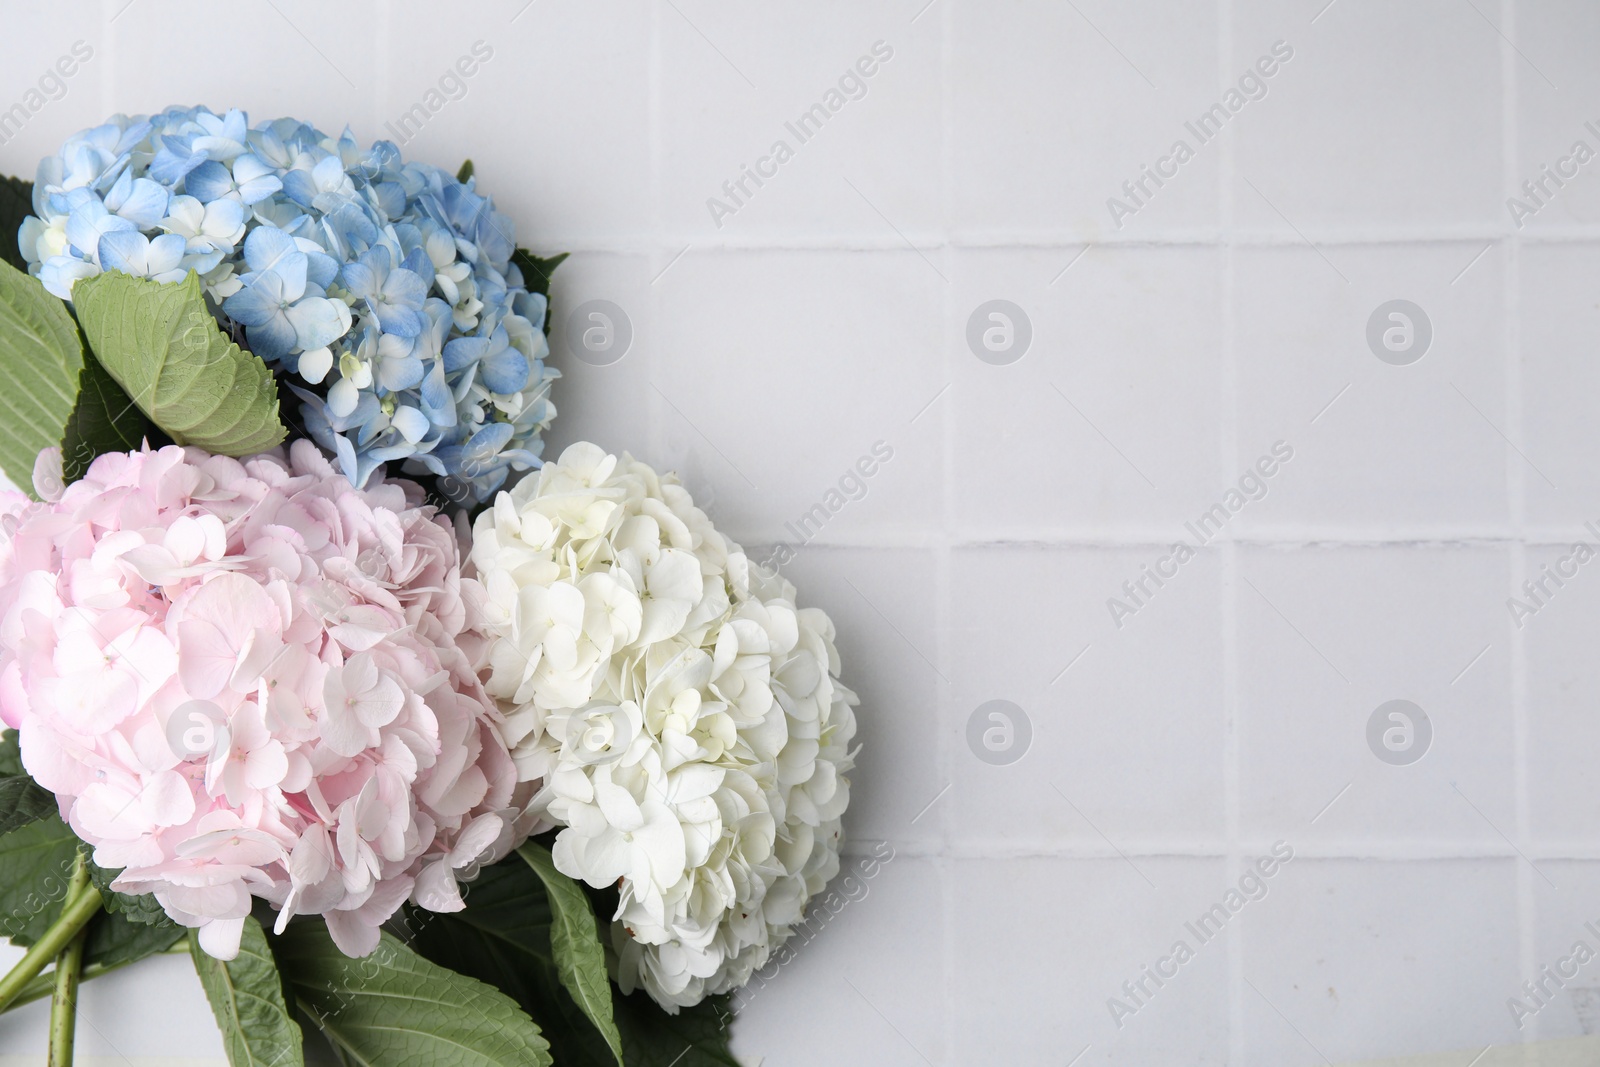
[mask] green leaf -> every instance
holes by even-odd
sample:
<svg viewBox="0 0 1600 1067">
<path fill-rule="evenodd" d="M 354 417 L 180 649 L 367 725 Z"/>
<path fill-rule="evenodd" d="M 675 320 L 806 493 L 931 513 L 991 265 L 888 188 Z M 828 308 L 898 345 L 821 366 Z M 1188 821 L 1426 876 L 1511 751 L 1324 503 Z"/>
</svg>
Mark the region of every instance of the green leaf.
<svg viewBox="0 0 1600 1067">
<path fill-rule="evenodd" d="M 69 484 L 81 478 L 95 458 L 105 453 L 136 451 L 147 436 L 147 423 L 140 410 L 92 354 L 85 351 L 75 406 L 66 424 L 61 443 L 64 481 Z"/>
<path fill-rule="evenodd" d="M 38 939 L 60 914 L 67 891 L 80 842 L 58 815 L 53 815 L 20 827 L 0 837 L 0 936 L 8 937 L 17 945 L 28 946 Z"/>
<path fill-rule="evenodd" d="M 668 1015 L 642 991 L 616 998 L 617 1021 L 624 1038 L 624 1051 L 628 1067 L 742 1067 L 729 1048 L 731 1014 L 727 997 L 712 997 L 691 1008 L 684 1008 L 676 1015 Z"/>
<path fill-rule="evenodd" d="M 21 775 L 26 773 L 21 760 L 18 732 L 10 728 L 0 731 L 0 775 L 7 776 Z"/>
<path fill-rule="evenodd" d="M 18 231 L 24 219 L 32 213 L 32 183 L 18 178 L 0 175 L 0 258 L 13 267 L 25 273 L 28 269 L 27 261 L 18 248 Z"/>
<path fill-rule="evenodd" d="M 58 813 L 58 806 L 53 794 L 39 786 L 26 774 L 0 778 L 0 836 L 15 829 Z"/>
<path fill-rule="evenodd" d="M 373 954 L 359 960 L 344 956 L 333 943 L 322 920 L 293 922 L 281 937 L 273 939 L 274 952 L 294 1000 L 351 1061 L 370 1064 L 427 1064 L 443 1067 L 505 1067 L 528 1065 L 549 1067 L 548 1046 L 535 1023 L 509 997 L 489 986 L 431 963 L 385 932 Z"/>
<path fill-rule="evenodd" d="M 120 869 L 110 870 L 98 866 L 91 858 L 88 864 L 90 879 L 101 893 L 105 909 L 109 913 L 121 915 L 132 923 L 172 928 L 181 936 L 182 930 L 172 923 L 159 903 L 152 894 L 129 895 L 111 888 L 111 883 L 120 873 Z"/>
<path fill-rule="evenodd" d="M 244 351 L 222 334 L 206 305 L 198 276 L 192 271 L 182 283 L 162 284 L 116 272 L 108 272 L 77 282 L 72 293 L 79 318 L 94 353 L 102 365 L 151 420 L 180 444 L 195 445 L 217 454 L 244 456 L 268 449 L 282 441 L 287 432 L 279 418 L 277 385 L 262 359 Z"/>
<path fill-rule="evenodd" d="M 184 937 L 186 929 L 168 920 L 156 925 L 132 921 L 125 914 L 103 911 L 91 921 L 85 952 L 85 962 L 113 966 L 129 963 L 167 950 Z"/>
<path fill-rule="evenodd" d="M 579 884 L 556 869 L 551 852 L 539 842 L 529 841 L 516 851 L 539 877 L 546 891 L 552 918 L 550 937 L 554 958 L 562 985 L 604 1038 L 615 1055 L 618 1064 L 622 1065 L 621 1039 L 613 1017 L 611 990 L 606 971 L 605 950 L 599 938 L 598 927 L 587 897 Z"/>
<path fill-rule="evenodd" d="M 21 947 L 33 944 L 61 913 L 77 850 L 89 850 L 58 817 L 53 798 L 49 814 L 0 836 L 0 933 Z M 168 949 L 182 937 L 185 931 L 168 919 L 151 896 L 150 903 L 156 910 L 155 918 L 134 922 L 126 914 L 103 912 L 91 920 L 84 958 L 85 964 L 114 965 L 131 962 Z M 113 900 L 138 901 L 101 888 L 108 907 Z M 4 766 L 6 743 L 13 743 L 14 734 L 0 740 L 0 766 Z M 91 875 L 99 869 L 90 864 Z"/>
<path fill-rule="evenodd" d="M 511 260 L 521 270 L 525 287 L 529 292 L 549 296 L 551 274 L 568 257 L 569 253 L 562 253 L 550 258 L 541 258 L 526 249 L 517 248 Z"/>
<path fill-rule="evenodd" d="M 551 944 L 551 911 L 542 882 L 524 860 L 514 856 L 484 870 L 468 887 L 464 911 L 446 914 L 412 910 L 413 948 L 435 962 L 501 988 L 537 1019 L 561 1067 L 609 1067 L 615 1063 L 614 1053 L 561 984 Z M 623 1060 L 630 1067 L 740 1067 L 728 1047 L 727 1013 L 724 998 L 715 998 L 670 1017 L 642 992 L 626 996 L 611 987 L 616 1026 L 622 1038 Z"/>
<path fill-rule="evenodd" d="M 200 947 L 197 931 L 189 934 L 189 951 L 223 1036 L 223 1041 L 231 1067 L 295 1067 L 304 1063 L 302 1033 L 289 1011 L 275 959 L 260 923 L 253 917 L 246 917 L 239 954 L 233 961 L 217 961 Z"/>
<path fill-rule="evenodd" d="M 456 177 L 458 181 L 464 183 L 471 179 L 474 173 L 474 165 L 470 158 L 465 160 L 459 169 Z"/>
<path fill-rule="evenodd" d="M 5 384 L 0 396 L 0 468 L 18 487 L 31 488 L 32 471 L 40 450 L 60 445 L 66 424 L 74 406 L 83 360 L 78 330 L 64 304 L 33 278 L 6 263 L 0 263 L 0 378 Z"/>
</svg>

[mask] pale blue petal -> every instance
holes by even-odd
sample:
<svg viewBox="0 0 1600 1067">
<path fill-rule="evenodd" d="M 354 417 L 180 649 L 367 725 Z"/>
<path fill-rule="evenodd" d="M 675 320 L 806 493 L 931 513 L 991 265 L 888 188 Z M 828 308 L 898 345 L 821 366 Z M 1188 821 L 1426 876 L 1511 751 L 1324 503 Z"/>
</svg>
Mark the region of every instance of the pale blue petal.
<svg viewBox="0 0 1600 1067">
<path fill-rule="evenodd" d="M 244 243 L 244 259 L 252 271 L 270 271 L 278 261 L 297 252 L 298 248 L 293 238 L 281 230 L 268 226 L 258 226 L 250 232 Z"/>
<path fill-rule="evenodd" d="M 482 337 L 464 337 L 451 340 L 444 346 L 443 357 L 443 366 L 445 371 L 453 373 L 478 361 L 489 351 L 490 339 Z"/>
<path fill-rule="evenodd" d="M 144 277 L 148 272 L 149 241 L 143 234 L 130 230 L 103 234 L 98 245 L 98 259 L 103 270 L 109 271 L 116 270 L 138 277 Z"/>
<path fill-rule="evenodd" d="M 421 360 L 414 356 L 390 358 L 379 360 L 377 378 L 379 384 L 386 390 L 392 393 L 411 388 L 419 384 L 423 379 L 424 369 Z"/>
<path fill-rule="evenodd" d="M 435 362 L 421 382 L 420 397 L 424 412 L 433 424 L 440 427 L 452 427 L 456 425 L 457 419 L 455 401 L 446 382 L 443 365 Z"/>
<path fill-rule="evenodd" d="M 295 332 L 298 347 L 304 351 L 328 346 L 347 332 L 349 324 L 349 317 L 339 315 L 339 305 L 333 300 L 318 298 L 306 298 L 287 309 L 285 313 Z"/>
<path fill-rule="evenodd" d="M 324 289 L 335 281 L 338 276 L 339 268 L 337 261 L 327 254 L 319 252 L 308 252 L 307 257 L 307 277 L 310 282 Z"/>
<path fill-rule="evenodd" d="M 463 449 L 463 462 L 482 461 L 491 458 L 510 441 L 514 428 L 508 423 L 489 423 L 476 431 Z"/>
<path fill-rule="evenodd" d="M 425 436 L 429 427 L 429 421 L 421 411 L 412 406 L 400 406 L 391 418 L 392 425 L 410 442 L 414 444 Z"/>
<path fill-rule="evenodd" d="M 66 227 L 66 234 L 70 245 L 87 254 L 95 254 L 102 234 L 135 229 L 133 224 L 127 220 L 107 213 L 103 207 L 97 203 L 75 211 L 69 217 Z"/>
<path fill-rule="evenodd" d="M 268 273 L 259 276 L 251 283 L 223 301 L 222 309 L 225 314 L 247 327 L 260 327 L 280 314 L 282 302 L 281 282 L 275 274 Z"/>
<path fill-rule="evenodd" d="M 250 349 L 264 360 L 270 362 L 286 357 L 295 348 L 296 330 L 284 314 L 278 313 L 260 325 L 247 327 L 246 334 Z"/>
<path fill-rule="evenodd" d="M 311 177 L 306 171 L 292 170 L 282 176 L 282 191 L 303 208 L 310 209 L 318 191 Z"/>
<path fill-rule="evenodd" d="M 39 277 L 45 289 L 59 298 L 65 300 L 71 300 L 71 289 L 75 282 L 81 279 L 98 275 L 101 271 L 95 264 L 72 257 L 64 256 L 54 256 L 41 265 Z"/>
<path fill-rule="evenodd" d="M 158 183 L 143 177 L 133 182 L 129 194 L 116 210 L 117 215 L 128 220 L 141 230 L 154 229 L 165 218 L 171 196 L 169 191 Z"/>
<path fill-rule="evenodd" d="M 483 383 L 493 394 L 508 394 L 519 392 L 527 385 L 530 370 L 528 362 L 521 352 L 514 348 L 508 347 L 494 355 L 481 361 L 479 374 Z"/>
<path fill-rule="evenodd" d="M 420 312 L 412 308 L 369 300 L 371 306 L 383 331 L 404 338 L 414 338 L 421 333 L 424 323 L 424 319 Z"/>
<path fill-rule="evenodd" d="M 148 270 L 151 275 L 164 274 L 177 270 L 186 252 L 186 241 L 182 236 L 171 234 L 163 234 L 150 240 L 147 255 Z"/>
<path fill-rule="evenodd" d="M 213 160 L 208 160 L 201 163 L 190 172 L 185 180 L 185 192 L 205 204 L 227 195 L 234 190 L 234 183 L 231 175 L 224 165 Z"/>
<path fill-rule="evenodd" d="M 239 184 L 240 198 L 244 204 L 252 205 L 266 199 L 279 191 L 282 187 L 282 182 L 275 176 L 270 175 Z"/>
</svg>

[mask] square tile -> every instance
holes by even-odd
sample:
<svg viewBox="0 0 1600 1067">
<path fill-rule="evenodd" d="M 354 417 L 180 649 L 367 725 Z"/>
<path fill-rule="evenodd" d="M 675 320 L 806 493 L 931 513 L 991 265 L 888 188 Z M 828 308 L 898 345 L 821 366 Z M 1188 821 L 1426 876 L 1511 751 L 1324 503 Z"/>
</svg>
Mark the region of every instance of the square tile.
<svg viewBox="0 0 1600 1067">
<path fill-rule="evenodd" d="M 1507 468 L 1519 464 L 1518 476 L 1529 482 L 1542 477 L 1508 441 L 1517 441 L 1507 405 L 1501 247 L 1486 243 L 1254 248 L 1236 252 L 1235 306 L 1240 470 L 1279 440 L 1295 450 L 1293 461 L 1276 478 L 1269 498 L 1247 509 L 1237 526 L 1252 535 L 1293 539 L 1336 532 L 1363 537 L 1457 537 L 1466 532 L 1503 535 L 1508 517 Z"/>
<path fill-rule="evenodd" d="M 1245 1064 L 1251 1067 L 1310 1067 L 1330 1062 L 1462 1049 L 1464 1064 L 1487 1045 L 1521 1041 L 1504 1003 L 1519 981 L 1515 860 L 1457 860 L 1405 863 L 1297 857 L 1277 876 L 1281 881 L 1241 924 Z"/>
<path fill-rule="evenodd" d="M 909 252 L 690 252 L 655 282 L 658 316 L 657 350 L 670 355 L 652 382 L 658 421 L 667 442 L 683 442 L 695 484 L 711 483 L 718 495 L 718 523 L 741 542 L 796 541 L 785 524 L 812 514 L 802 532 L 821 543 L 860 543 L 868 531 L 904 539 L 920 533 L 940 516 L 944 455 L 939 429 L 948 404 L 932 402 L 947 383 L 939 359 L 941 280 L 921 258 Z M 880 459 L 863 497 L 851 501 L 843 482 L 865 457 Z"/>
<path fill-rule="evenodd" d="M 1396 6 L 1376 0 L 1346 0 L 1319 12 L 1327 0 L 1307 0 L 1287 5 L 1266 0 L 1242 0 L 1233 13 L 1234 66 L 1243 73 L 1264 56 L 1282 61 L 1264 100 L 1249 105 L 1228 127 L 1238 134 L 1233 196 L 1235 225 L 1294 236 L 1296 230 L 1325 232 L 1351 229 L 1484 226 L 1504 220 L 1501 139 L 1501 34 L 1472 5 L 1426 0 Z"/>
<path fill-rule="evenodd" d="M 955 445 L 955 527 L 966 539 L 1128 536 L 1163 539 L 1180 534 L 1183 520 L 1209 503 L 1219 489 L 1222 423 L 1220 255 L 1211 249 L 1094 247 L 1053 251 L 968 250 L 957 255 L 952 314 L 947 328 L 954 366 L 948 407 Z M 1006 321 L 1014 313 L 991 305 L 1001 299 L 1021 309 L 1027 325 Z M 1010 363 L 998 363 L 1021 347 L 1024 328 L 1032 334 L 1025 351 Z M 990 344 L 1011 347 L 991 355 Z"/>
<path fill-rule="evenodd" d="M 1172 157 L 1192 103 L 1213 93 L 1216 80 L 1216 11 L 1213 6 L 1107 2 L 986 4 L 964 0 L 951 11 L 952 228 L 962 234 L 1051 235 L 1067 240 L 1098 240 L 1122 231 L 1139 239 L 1218 223 L 1218 151 L 1201 145 L 1181 166 Z M 1158 187 L 1145 177 L 1144 167 L 1160 167 L 1174 173 Z M 1127 203 L 1137 197 L 1131 218 L 1109 207 L 1113 197 Z M 1124 190 L 1123 185 L 1145 180 L 1145 196 Z"/>
<path fill-rule="evenodd" d="M 1518 134 L 1514 189 L 1505 201 L 1501 218 L 1512 227 L 1534 235 L 1600 223 L 1600 183 L 1592 173 L 1594 158 L 1600 151 L 1600 111 L 1591 104 L 1600 90 L 1600 78 L 1589 59 L 1589 46 L 1600 34 L 1600 14 L 1593 6 L 1573 0 L 1544 0 L 1516 3 L 1510 27 L 1501 22 L 1501 12 L 1491 5 L 1482 5 L 1483 14 L 1518 44 L 1512 61 L 1516 83 L 1516 127 Z"/>
<path fill-rule="evenodd" d="M 1592 710 L 1600 692 L 1600 668 L 1594 658 L 1595 621 L 1600 605 L 1600 570 L 1589 562 L 1579 565 L 1571 545 L 1528 547 L 1522 580 L 1537 583 L 1531 591 L 1508 581 L 1507 604 L 1516 612 L 1525 653 L 1527 678 L 1526 745 L 1529 830 L 1536 839 L 1560 847 L 1592 848 L 1600 809 L 1591 754 L 1600 734 Z M 1562 573 L 1576 570 L 1571 578 L 1562 578 Z M 1592 549 L 1596 539 L 1586 540 Z"/>
<path fill-rule="evenodd" d="M 954 1062 L 964 1064 L 1064 1063 L 1081 1054 L 1080 1064 L 1121 1064 L 1155 1067 L 1168 1064 L 1217 1065 L 1227 1063 L 1227 947 L 1222 937 L 1202 943 L 1185 924 L 1222 896 L 1227 887 L 1223 862 L 1198 858 L 1148 858 L 1138 862 L 1158 888 L 1152 888 L 1121 859 L 1039 858 L 959 861 L 952 876 L 952 911 L 968 917 L 954 931 L 954 955 L 962 963 L 953 978 Z M 1159 969 L 1167 980 L 1148 976 Z"/>
<path fill-rule="evenodd" d="M 1587 280 L 1600 264 L 1600 244 L 1525 245 L 1520 255 L 1517 329 L 1523 411 L 1523 451 L 1551 479 L 1547 482 L 1536 474 L 1524 479 L 1528 520 L 1545 527 L 1572 528 L 1600 518 L 1600 474 L 1588 460 L 1592 447 L 1592 413 L 1600 399 L 1600 370 L 1587 358 L 1575 358 L 1600 340 L 1600 306 Z"/>
<path fill-rule="evenodd" d="M 662 9 L 660 118 L 662 143 L 661 216 L 665 228 L 687 242 L 782 242 L 799 235 L 808 242 L 845 240 L 900 244 L 899 230 L 921 244 L 932 244 L 942 223 L 940 22 L 936 15 L 911 22 L 913 11 L 829 1 L 818 5 L 750 8 L 687 0 Z"/>
<path fill-rule="evenodd" d="M 1514 983 L 1506 989 L 1504 1010 L 1530 1039 L 1551 1040 L 1600 1033 L 1600 935 L 1600 908 L 1595 905 L 1600 884 L 1600 861 L 1540 860 L 1538 877 L 1532 878 L 1533 921 L 1531 965 L 1520 967 Z"/>
<path fill-rule="evenodd" d="M 1516 836 L 1509 620 L 1504 605 L 1510 565 L 1504 549 L 1384 547 L 1241 549 L 1237 587 L 1240 722 L 1241 822 L 1247 836 L 1337 842 L 1364 849 L 1379 841 L 1404 842 L 1404 849 L 1504 847 L 1502 833 Z"/>
<path fill-rule="evenodd" d="M 1159 588 L 1145 578 L 1146 594 L 1130 616 L 1107 605 L 1137 603 L 1122 585 L 1140 580 L 1168 551 L 1153 545 L 1147 549 L 969 548 L 955 551 L 952 563 L 952 646 L 946 668 L 955 702 L 944 729 L 953 749 L 952 790 L 946 801 L 952 839 L 960 846 L 1010 845 L 1045 851 L 1068 844 L 1131 849 L 1137 841 L 1190 847 L 1222 838 L 1224 728 L 1219 558 L 1209 551 L 1187 561 Z"/>
</svg>

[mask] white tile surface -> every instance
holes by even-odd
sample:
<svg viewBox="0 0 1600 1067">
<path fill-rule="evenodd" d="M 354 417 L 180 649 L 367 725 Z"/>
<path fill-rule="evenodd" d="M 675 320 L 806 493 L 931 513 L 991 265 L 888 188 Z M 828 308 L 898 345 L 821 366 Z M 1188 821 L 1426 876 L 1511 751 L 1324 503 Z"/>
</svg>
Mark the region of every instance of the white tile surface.
<svg viewBox="0 0 1600 1067">
<path fill-rule="evenodd" d="M 786 571 L 837 621 L 865 741 L 849 825 L 851 863 L 885 840 L 897 856 L 743 1012 L 737 1045 L 768 1064 L 1206 1064 L 1269 1067 L 1436 1052 L 1463 1067 L 1489 1043 L 1578 1036 L 1600 1024 L 1599 981 L 1585 970 L 1519 1031 L 1505 1002 L 1598 918 L 1600 792 L 1595 785 L 1599 563 L 1587 564 L 1519 623 L 1506 603 L 1600 520 L 1594 426 L 1600 405 L 1600 161 L 1586 164 L 1519 225 L 1506 201 L 1600 126 L 1600 16 L 1581 0 L 1185 0 L 737 5 L 718 0 L 503 0 L 476 6 L 276 1 L 250 13 L 248 48 L 219 37 L 216 7 L 170 0 L 9 9 L 0 47 L 0 109 L 20 100 L 77 40 L 95 54 L 0 147 L 0 171 L 26 175 L 63 136 L 108 114 L 200 100 L 380 136 L 479 40 L 494 54 L 405 150 L 449 167 L 468 157 L 534 249 L 574 253 L 554 282 L 558 417 L 549 448 L 588 438 L 675 469 L 727 531 L 761 552 L 825 509 Z M 83 1050 L 96 1062 L 220 1062 L 221 1048 L 198 987 L 175 958 L 90 985 Z M 1281 838 L 1297 859 L 1120 1028 L 1107 1005 Z M 1368 749 L 1367 719 L 1392 698 L 1424 707 L 1435 733 L 1420 762 L 1390 766 Z M 1433 331 L 1429 351 L 1409 366 L 1381 362 L 1368 343 L 1369 319 L 1396 298 L 1420 305 Z M 572 356 L 572 310 L 595 299 L 622 307 L 634 336 L 623 359 L 597 367 Z M 982 363 L 968 346 L 968 317 L 996 298 L 1023 308 L 1033 340 L 1016 363 Z M 989 700 L 1014 701 L 1032 728 L 1022 759 L 986 763 L 969 743 L 968 720 Z M 1281 40 L 1294 51 L 1205 144 L 1186 129 Z M 881 40 L 894 54 L 802 144 L 787 128 Z M 706 203 L 786 137 L 795 154 L 718 221 Z M 1144 576 L 1217 505 L 1226 521 L 1163 585 Z M 0 1054 L 42 1052 L 43 1010 L 0 1017 Z M 1279 440 L 1295 450 L 1252 495 L 1228 495 Z M 1182 138 L 1195 153 L 1160 185 L 1144 175 Z M 880 440 L 894 452 L 858 488 L 847 476 Z M 1119 628 L 1107 602 L 1145 583 Z"/>
</svg>

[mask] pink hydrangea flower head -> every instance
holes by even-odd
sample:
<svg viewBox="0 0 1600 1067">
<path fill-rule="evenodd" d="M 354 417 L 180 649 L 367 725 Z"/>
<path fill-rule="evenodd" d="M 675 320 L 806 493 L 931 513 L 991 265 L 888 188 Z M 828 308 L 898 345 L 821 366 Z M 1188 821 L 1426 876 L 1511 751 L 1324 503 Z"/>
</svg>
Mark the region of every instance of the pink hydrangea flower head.
<svg viewBox="0 0 1600 1067">
<path fill-rule="evenodd" d="M 120 891 L 154 894 L 174 920 L 196 929 L 211 955 L 232 959 L 254 895 L 278 906 L 280 927 L 296 914 L 321 914 L 342 951 L 363 956 L 377 946 L 379 926 L 408 899 L 435 912 L 462 908 L 459 880 L 505 855 L 528 832 L 527 795 L 501 737 L 499 715 L 474 674 L 481 602 L 462 581 L 457 537 L 410 482 L 383 482 L 357 490 L 306 440 L 242 461 L 175 446 L 99 457 L 82 479 L 36 504 L 9 495 L 0 502 L 0 718 L 17 730 L 29 775 L 57 795 L 63 815 L 103 867 L 122 869 L 113 884 Z"/>
</svg>

